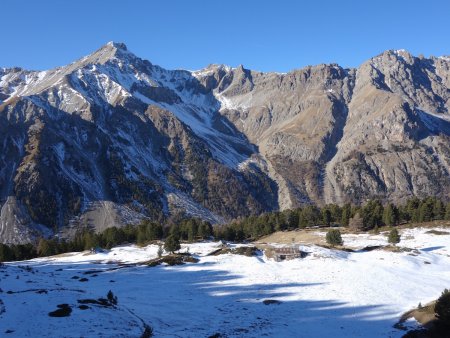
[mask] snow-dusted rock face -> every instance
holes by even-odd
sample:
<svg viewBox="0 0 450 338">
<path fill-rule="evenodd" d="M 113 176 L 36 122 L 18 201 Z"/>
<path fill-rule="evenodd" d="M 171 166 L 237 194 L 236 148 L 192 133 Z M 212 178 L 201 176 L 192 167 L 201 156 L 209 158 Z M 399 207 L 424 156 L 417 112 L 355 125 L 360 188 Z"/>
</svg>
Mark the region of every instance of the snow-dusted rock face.
<svg viewBox="0 0 450 338">
<path fill-rule="evenodd" d="M 253 163 L 242 169 L 239 165 L 256 152 L 256 147 L 224 117 L 219 114 L 220 102 L 188 71 L 168 71 L 138 58 L 129 52 L 123 44 L 109 43 L 96 52 L 67 66 L 44 72 L 32 72 L 19 69 L 2 69 L 0 80 L 1 103 L 0 108 L 0 199 L 3 205 L 11 195 L 17 202 L 17 208 L 6 207 L 2 209 L 0 241 L 11 242 L 11 235 L 20 219 L 15 216 L 19 209 L 29 216 L 30 226 L 44 225 L 55 232 L 71 234 L 81 226 L 94 226 L 98 231 L 107 227 L 139 222 L 144 218 L 159 219 L 170 214 L 182 212 L 216 222 L 234 217 L 276 209 L 276 184 L 267 177 L 259 166 Z M 29 236 L 16 237 L 19 242 L 29 240 Z"/>
<path fill-rule="evenodd" d="M 366 62 L 359 69 L 344 69 L 337 65 L 319 65 L 283 74 L 250 71 L 241 66 L 235 68 L 219 65 L 212 65 L 200 71 L 166 70 L 134 56 L 123 44 L 109 43 L 97 51 L 67 66 L 40 72 L 28 71 L 18 68 L 0 70 L 0 201 L 3 205 L 9 197 L 14 197 L 18 207 L 5 209 L 2 219 L 12 219 L 16 210 L 23 210 L 33 226 L 43 225 L 57 232 L 71 233 L 81 226 L 93 226 L 101 230 L 109 224 L 135 223 L 146 217 L 156 219 L 182 211 L 215 222 L 264 211 L 292 207 L 305 203 L 359 202 L 374 196 L 395 200 L 428 194 L 449 197 L 450 143 L 450 75 L 448 58 L 417 58 L 404 51 L 388 51 Z M 7 229 L 12 222 L 2 222 L 0 229 Z"/>
</svg>

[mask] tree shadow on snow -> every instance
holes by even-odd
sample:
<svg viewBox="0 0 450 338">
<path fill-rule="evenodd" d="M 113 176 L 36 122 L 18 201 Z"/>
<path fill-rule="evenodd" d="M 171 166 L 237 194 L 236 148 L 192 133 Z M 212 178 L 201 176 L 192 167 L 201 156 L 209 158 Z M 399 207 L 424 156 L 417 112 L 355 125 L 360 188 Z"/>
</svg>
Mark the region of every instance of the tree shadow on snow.
<svg viewBox="0 0 450 338">
<path fill-rule="evenodd" d="M 434 247 L 421 248 L 420 251 L 430 252 L 433 251 L 438 250 L 446 247 L 444 246 L 432 246 Z"/>
<path fill-rule="evenodd" d="M 251 274 L 244 276 L 227 272 L 220 264 L 213 263 L 203 264 L 199 263 L 173 267 L 160 266 L 155 268 L 139 267 L 108 273 L 108 279 L 113 276 L 116 281 L 114 287 L 120 299 L 137 313 L 154 326 L 155 334 L 164 336 L 205 337 L 218 333 L 228 337 L 238 336 L 255 337 L 268 336 L 291 337 L 401 337 L 405 332 L 393 327 L 400 315 L 382 304 L 371 304 L 355 306 L 344 302 L 325 298 L 334 296 L 340 299 L 338 285 L 331 295 L 329 286 L 324 291 L 325 283 L 309 283 L 273 281 L 256 282 L 248 279 Z M 366 290 L 376 295 L 377 290 Z"/>
</svg>

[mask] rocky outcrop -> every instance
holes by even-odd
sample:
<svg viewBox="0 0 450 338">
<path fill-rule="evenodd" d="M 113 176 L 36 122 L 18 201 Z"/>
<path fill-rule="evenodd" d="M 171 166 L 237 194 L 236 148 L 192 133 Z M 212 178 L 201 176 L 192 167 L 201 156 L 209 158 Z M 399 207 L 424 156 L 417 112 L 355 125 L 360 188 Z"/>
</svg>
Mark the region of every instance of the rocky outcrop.
<svg viewBox="0 0 450 338">
<path fill-rule="evenodd" d="M 219 76 L 220 68 L 216 67 L 214 73 L 205 75 L 223 81 L 217 83 L 214 93 L 222 103 L 220 112 L 231 121 L 258 146 L 261 154 L 270 164 L 269 175 L 279 184 L 279 208 L 288 208 L 304 203 L 360 203 L 371 197 L 378 197 L 387 200 L 400 201 L 412 196 L 438 195 L 448 199 L 449 165 L 449 115 L 448 58 L 417 58 L 404 51 L 388 51 L 364 63 L 359 69 L 343 69 L 336 65 L 321 65 L 283 74 L 250 72 L 244 73 L 242 69 L 230 70 L 231 76 Z M 241 93 L 238 89 L 244 83 L 250 84 Z M 226 78 L 229 84 L 221 85 Z"/>
<path fill-rule="evenodd" d="M 52 231 L 43 225 L 37 224 L 31 220 L 28 214 L 14 196 L 9 196 L 3 205 L 0 211 L 0 238 L 3 244 L 23 244 L 33 242 L 35 241 L 37 237 L 47 237 L 51 235 Z"/>
<path fill-rule="evenodd" d="M 326 169 L 325 201 L 342 203 L 346 201 L 361 202 L 369 196 L 378 196 L 384 199 L 399 201 L 412 196 L 438 195 L 448 199 L 449 165 L 449 89 L 437 73 L 442 72 L 441 60 L 415 58 L 405 51 L 388 51 L 362 65 L 358 70 L 352 99 L 348 106 L 349 112 L 342 139 L 337 147 L 338 151 Z"/>
</svg>

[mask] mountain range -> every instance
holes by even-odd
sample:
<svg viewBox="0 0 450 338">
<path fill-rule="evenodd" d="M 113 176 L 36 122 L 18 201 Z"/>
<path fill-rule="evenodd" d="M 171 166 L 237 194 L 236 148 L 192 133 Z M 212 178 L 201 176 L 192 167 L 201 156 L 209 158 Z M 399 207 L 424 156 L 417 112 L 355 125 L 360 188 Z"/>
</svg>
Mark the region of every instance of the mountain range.
<svg viewBox="0 0 450 338">
<path fill-rule="evenodd" d="M 450 57 L 416 57 L 403 50 L 389 50 L 363 63 L 360 67 L 348 69 L 335 64 L 311 66 L 285 73 L 251 71 L 241 66 L 211 65 L 199 71 L 167 70 L 135 56 L 123 43 L 110 42 L 93 53 L 69 65 L 46 71 L 31 71 L 18 68 L 0 68 L 0 243 L 23 243 L 54 234 L 68 237 L 80 228 L 91 227 L 100 232 L 107 227 L 139 223 L 144 219 L 161 220 L 174 215 L 195 216 L 218 224 L 238 217 L 298 207 L 307 204 L 362 203 L 371 198 L 398 203 L 410 197 L 433 195 L 449 200 L 450 193 Z"/>
</svg>

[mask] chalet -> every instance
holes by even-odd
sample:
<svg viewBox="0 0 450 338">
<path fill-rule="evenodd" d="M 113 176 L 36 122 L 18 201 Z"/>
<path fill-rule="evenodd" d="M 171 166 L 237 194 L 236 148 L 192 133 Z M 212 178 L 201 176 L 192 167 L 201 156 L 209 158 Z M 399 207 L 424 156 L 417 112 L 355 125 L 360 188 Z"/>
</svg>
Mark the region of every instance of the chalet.
<svg viewBox="0 0 450 338">
<path fill-rule="evenodd" d="M 277 262 L 285 260 L 289 260 L 297 258 L 301 258 L 305 256 L 303 254 L 302 251 L 298 248 L 300 247 L 284 247 L 282 248 L 275 248 L 273 252 L 273 256 L 274 258 Z"/>
</svg>

